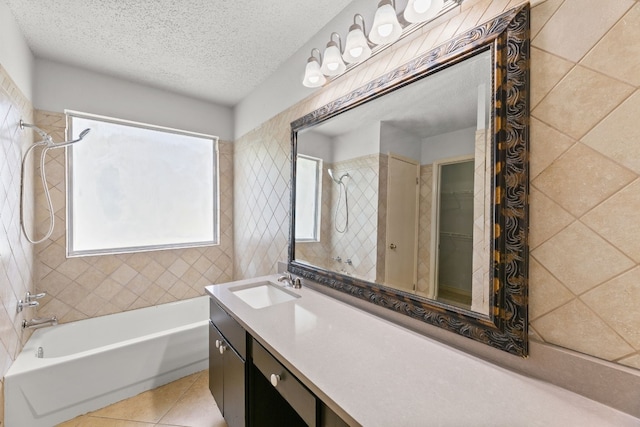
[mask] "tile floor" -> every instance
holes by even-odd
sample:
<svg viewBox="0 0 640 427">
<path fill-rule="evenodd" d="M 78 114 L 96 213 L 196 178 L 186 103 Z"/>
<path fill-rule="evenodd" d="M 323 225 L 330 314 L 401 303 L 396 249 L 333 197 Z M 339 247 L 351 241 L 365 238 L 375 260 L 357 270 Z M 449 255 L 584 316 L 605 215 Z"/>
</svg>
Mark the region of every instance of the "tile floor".
<svg viewBox="0 0 640 427">
<path fill-rule="evenodd" d="M 165 385 L 76 418 L 58 425 L 57 427 L 202 427 L 226 427 L 226 424 L 208 388 L 208 371 L 205 370 Z"/>
</svg>

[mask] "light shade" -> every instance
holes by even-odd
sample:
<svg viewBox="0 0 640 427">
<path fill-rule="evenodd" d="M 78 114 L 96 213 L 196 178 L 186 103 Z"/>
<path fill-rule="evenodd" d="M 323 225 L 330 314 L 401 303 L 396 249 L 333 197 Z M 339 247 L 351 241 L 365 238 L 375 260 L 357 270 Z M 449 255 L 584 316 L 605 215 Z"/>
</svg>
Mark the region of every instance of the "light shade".
<svg viewBox="0 0 640 427">
<path fill-rule="evenodd" d="M 350 27 L 346 40 L 343 56 L 344 61 L 351 63 L 362 62 L 371 56 L 371 50 L 365 35 L 360 25 L 355 24 Z"/>
<path fill-rule="evenodd" d="M 392 5 L 390 0 L 382 0 L 379 4 L 374 17 L 374 21 L 369 36 L 369 40 L 376 45 L 391 43 L 398 40 L 402 32 L 402 28 L 399 22 L 394 8 Z"/>
<path fill-rule="evenodd" d="M 303 80 L 303 84 L 304 86 L 313 88 L 322 86 L 326 82 L 326 78 L 322 73 L 320 69 L 320 65 L 318 60 L 312 55 L 308 60 L 305 70 L 305 74 Z"/>
<path fill-rule="evenodd" d="M 409 0 L 408 4 L 404 11 L 404 17 L 407 22 L 414 23 L 423 22 L 435 17 L 442 9 L 444 5 L 444 0 Z"/>
<path fill-rule="evenodd" d="M 334 41 L 330 41 L 327 45 L 324 54 L 324 58 L 322 62 L 321 70 L 324 75 L 329 76 L 334 76 L 338 75 L 342 73 L 346 70 L 346 66 L 342 58 L 342 55 L 338 46 Z"/>
</svg>

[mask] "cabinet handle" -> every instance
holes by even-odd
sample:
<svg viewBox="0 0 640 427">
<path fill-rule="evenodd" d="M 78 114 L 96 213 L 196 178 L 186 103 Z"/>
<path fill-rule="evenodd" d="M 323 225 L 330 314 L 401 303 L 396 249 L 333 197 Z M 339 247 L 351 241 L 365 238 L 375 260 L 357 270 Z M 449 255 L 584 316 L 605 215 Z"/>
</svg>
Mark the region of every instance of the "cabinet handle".
<svg viewBox="0 0 640 427">
<path fill-rule="evenodd" d="M 389 248 L 393 250 L 397 248 L 397 246 L 393 243 L 392 242 L 389 246 Z"/>
<path fill-rule="evenodd" d="M 225 350 L 226 350 L 226 346 L 224 345 L 220 345 L 219 350 L 220 354 L 224 354 Z"/>
<path fill-rule="evenodd" d="M 276 374 L 271 374 L 270 379 L 271 384 L 275 387 L 277 386 L 279 381 L 280 381 L 280 376 Z"/>
<path fill-rule="evenodd" d="M 215 340 L 215 346 L 216 348 L 220 348 L 221 342 L 220 340 Z"/>
</svg>

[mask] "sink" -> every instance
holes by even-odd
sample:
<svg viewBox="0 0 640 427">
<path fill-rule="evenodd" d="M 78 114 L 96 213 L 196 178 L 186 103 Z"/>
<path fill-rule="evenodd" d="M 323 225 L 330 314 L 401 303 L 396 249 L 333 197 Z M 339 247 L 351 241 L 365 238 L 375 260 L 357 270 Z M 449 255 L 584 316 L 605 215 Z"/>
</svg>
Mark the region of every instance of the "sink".
<svg viewBox="0 0 640 427">
<path fill-rule="evenodd" d="M 228 289 L 235 295 L 254 309 L 258 309 L 278 304 L 296 299 L 301 296 L 271 282 L 259 282 L 251 284 L 238 286 Z"/>
</svg>

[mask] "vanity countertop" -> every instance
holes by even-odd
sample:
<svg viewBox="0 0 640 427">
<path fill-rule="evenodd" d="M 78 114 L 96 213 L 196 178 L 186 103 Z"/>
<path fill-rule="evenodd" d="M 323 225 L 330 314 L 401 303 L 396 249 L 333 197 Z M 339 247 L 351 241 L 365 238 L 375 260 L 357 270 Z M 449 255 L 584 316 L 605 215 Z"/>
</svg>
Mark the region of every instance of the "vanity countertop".
<svg viewBox="0 0 640 427">
<path fill-rule="evenodd" d="M 302 297 L 259 309 L 252 308 L 231 292 L 230 288 L 267 280 L 276 283 L 277 275 L 206 286 L 206 291 L 254 337 L 270 351 L 324 402 L 339 414 L 348 414 L 352 421 L 364 426 L 582 426 L 640 426 L 638 419 L 559 387 L 509 371 L 363 311 L 304 286 L 300 289 L 286 288 Z"/>
</svg>

